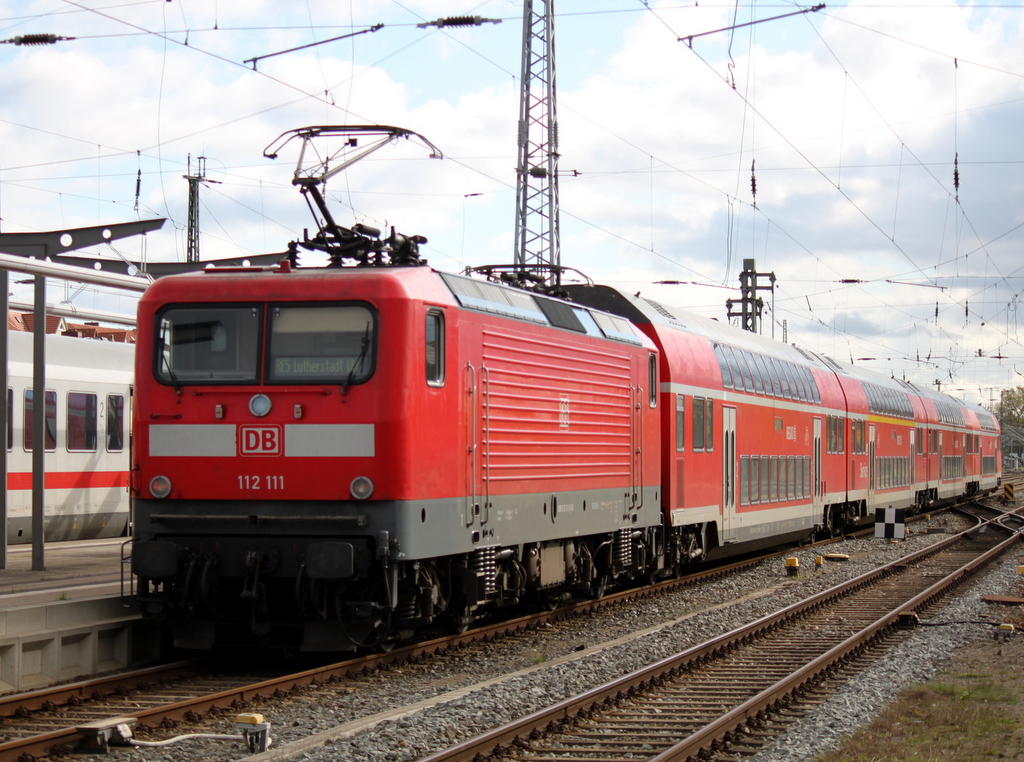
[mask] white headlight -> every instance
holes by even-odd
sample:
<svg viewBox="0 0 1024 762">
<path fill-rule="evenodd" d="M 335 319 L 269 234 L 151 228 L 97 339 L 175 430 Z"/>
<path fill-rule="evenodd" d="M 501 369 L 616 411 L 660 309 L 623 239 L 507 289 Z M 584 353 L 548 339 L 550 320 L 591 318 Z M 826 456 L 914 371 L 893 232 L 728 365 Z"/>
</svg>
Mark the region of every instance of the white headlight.
<svg viewBox="0 0 1024 762">
<path fill-rule="evenodd" d="M 261 393 L 253 396 L 249 402 L 249 410 L 254 416 L 263 417 L 269 413 L 272 407 L 272 403 L 270 399 L 267 395 Z"/>
<path fill-rule="evenodd" d="M 152 495 L 157 498 L 165 498 L 170 494 L 172 487 L 170 480 L 165 476 L 160 475 L 153 478 L 149 484 L 149 488 Z"/>
<path fill-rule="evenodd" d="M 358 500 L 364 500 L 370 497 L 373 492 L 374 486 L 371 480 L 365 476 L 355 477 L 350 486 L 350 490 L 353 497 Z"/>
</svg>

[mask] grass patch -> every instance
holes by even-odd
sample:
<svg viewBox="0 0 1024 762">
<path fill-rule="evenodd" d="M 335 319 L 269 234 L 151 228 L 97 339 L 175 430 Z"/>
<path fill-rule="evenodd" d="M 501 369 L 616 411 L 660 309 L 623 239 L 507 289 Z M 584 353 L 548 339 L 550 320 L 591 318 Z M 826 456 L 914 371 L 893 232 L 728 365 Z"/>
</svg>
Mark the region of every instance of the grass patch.
<svg viewBox="0 0 1024 762">
<path fill-rule="evenodd" d="M 891 762 L 944 760 L 962 762 L 1014 758 L 1024 751 L 1024 738 L 1018 733 L 1019 711 L 1016 694 L 991 677 L 974 673 L 948 677 L 906 691 L 880 714 L 871 725 L 860 729 L 847 739 L 843 747 L 820 756 L 818 762 Z"/>
</svg>

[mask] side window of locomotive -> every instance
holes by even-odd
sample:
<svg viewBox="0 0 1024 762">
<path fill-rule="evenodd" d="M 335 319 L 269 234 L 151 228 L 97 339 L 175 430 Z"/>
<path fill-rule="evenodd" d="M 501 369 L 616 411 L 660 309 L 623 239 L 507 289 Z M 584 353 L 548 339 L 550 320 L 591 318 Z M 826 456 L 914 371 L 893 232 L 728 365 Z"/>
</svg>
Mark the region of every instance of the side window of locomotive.
<svg viewBox="0 0 1024 762">
<path fill-rule="evenodd" d="M 431 310 L 426 315 L 425 351 L 426 357 L 426 379 L 429 386 L 443 386 L 445 378 L 445 326 L 443 314 L 439 311 Z"/>
<path fill-rule="evenodd" d="M 253 383 L 257 381 L 260 315 L 260 309 L 250 305 L 231 306 L 174 307 L 161 312 L 154 360 L 156 377 L 165 384 L 242 382 Z"/>
<path fill-rule="evenodd" d="M 648 384 L 649 391 L 648 396 L 649 407 L 653 408 L 656 407 L 658 394 L 657 381 L 657 357 L 653 354 L 649 355 L 648 369 L 649 373 Z"/>
<path fill-rule="evenodd" d="M 356 304 L 344 305 L 334 303 L 319 305 L 274 305 L 270 311 L 270 332 L 267 383 L 326 383 L 347 385 L 364 383 L 372 375 L 376 353 L 376 317 L 368 307 Z"/>
<path fill-rule="evenodd" d="M 66 446 L 69 451 L 96 451 L 98 426 L 97 417 L 97 394 L 69 392 L 67 396 L 67 413 Z"/>
<path fill-rule="evenodd" d="M 9 388 L 7 390 L 7 449 L 10 451 L 13 447 L 13 433 L 14 429 L 13 422 L 13 389 Z"/>
<path fill-rule="evenodd" d="M 46 391 L 44 398 L 44 449 L 50 451 L 56 450 L 57 395 L 55 391 Z M 24 448 L 28 451 L 33 451 L 33 389 L 26 389 L 24 400 Z"/>
<path fill-rule="evenodd" d="M 106 429 L 106 447 L 108 451 L 122 451 L 124 444 L 124 397 L 120 395 L 107 395 Z"/>
</svg>

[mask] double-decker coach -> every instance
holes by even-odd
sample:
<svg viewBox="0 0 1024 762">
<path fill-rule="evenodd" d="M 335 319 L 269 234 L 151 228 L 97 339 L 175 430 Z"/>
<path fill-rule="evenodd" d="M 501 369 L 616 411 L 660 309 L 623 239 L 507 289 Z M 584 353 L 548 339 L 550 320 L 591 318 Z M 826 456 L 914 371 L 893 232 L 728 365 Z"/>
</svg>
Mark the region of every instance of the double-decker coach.
<svg viewBox="0 0 1024 762">
<path fill-rule="evenodd" d="M 814 534 L 832 534 L 874 521 L 876 508 L 902 508 L 914 512 L 963 496 L 994 489 L 1000 481 L 998 423 L 985 409 L 898 379 L 887 377 L 606 286 L 580 285 L 567 289 L 573 299 L 626 317 L 648 335 L 662 352 L 663 487 L 666 525 L 682 537 L 683 559 L 722 556 L 738 546 L 749 548 L 805 539 Z"/>
</svg>

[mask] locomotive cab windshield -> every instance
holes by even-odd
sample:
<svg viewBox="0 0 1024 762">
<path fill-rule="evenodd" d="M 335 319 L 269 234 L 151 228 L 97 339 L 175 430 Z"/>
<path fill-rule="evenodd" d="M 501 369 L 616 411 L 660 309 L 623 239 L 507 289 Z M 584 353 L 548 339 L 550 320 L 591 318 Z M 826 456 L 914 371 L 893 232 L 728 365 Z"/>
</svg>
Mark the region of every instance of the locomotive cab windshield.
<svg viewBox="0 0 1024 762">
<path fill-rule="evenodd" d="M 323 383 L 348 385 L 363 383 L 372 375 L 375 355 L 376 315 L 367 305 L 330 303 L 317 305 L 295 304 L 202 306 L 176 305 L 164 310 L 159 317 L 153 369 L 157 379 L 168 385 L 229 383 L 234 384 L 294 384 Z M 265 353 L 266 361 L 261 372 L 261 358 Z"/>
</svg>

